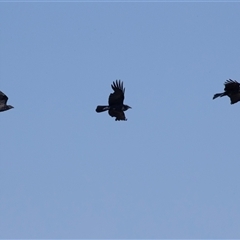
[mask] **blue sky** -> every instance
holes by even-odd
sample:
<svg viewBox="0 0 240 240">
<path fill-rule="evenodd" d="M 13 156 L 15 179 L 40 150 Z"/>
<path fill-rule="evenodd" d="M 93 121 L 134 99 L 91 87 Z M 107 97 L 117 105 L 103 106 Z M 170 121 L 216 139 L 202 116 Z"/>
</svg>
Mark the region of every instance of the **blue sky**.
<svg viewBox="0 0 240 240">
<path fill-rule="evenodd" d="M 14 109 L 1 113 L 0 164 L 0 238 L 240 238 L 240 183 L 239 131 L 240 103 L 230 105 L 230 99 L 225 97 L 212 100 L 213 93 L 222 92 L 224 81 L 229 78 L 240 80 L 240 14 L 240 3 L 146 3 L 123 2 L 102 3 L 84 2 L 72 3 L 0 2 L 0 90 L 7 94 Z M 125 113 L 129 121 L 116 122 L 106 113 L 95 113 L 96 105 L 107 103 L 108 97 L 112 91 L 110 85 L 117 79 L 121 79 L 126 89 L 125 103 L 133 107 Z"/>
</svg>

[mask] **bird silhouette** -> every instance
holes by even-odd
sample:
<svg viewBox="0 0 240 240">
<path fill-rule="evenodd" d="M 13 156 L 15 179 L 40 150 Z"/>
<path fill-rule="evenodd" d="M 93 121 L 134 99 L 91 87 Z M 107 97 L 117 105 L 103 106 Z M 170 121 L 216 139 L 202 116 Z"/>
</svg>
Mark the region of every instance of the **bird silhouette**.
<svg viewBox="0 0 240 240">
<path fill-rule="evenodd" d="M 228 96 L 230 98 L 231 104 L 234 104 L 240 101 L 240 82 L 239 84 L 236 80 L 228 79 L 230 80 L 226 80 L 224 84 L 225 85 L 224 92 L 220 93 L 216 93 L 213 97 L 213 99 L 217 98 L 218 97 Z"/>
<path fill-rule="evenodd" d="M 97 112 L 103 112 L 108 110 L 108 114 L 112 117 L 115 117 L 115 121 L 119 121 L 122 120 L 126 121 L 127 120 L 125 116 L 124 111 L 129 110 L 127 109 L 131 108 L 130 106 L 123 104 L 124 99 L 125 89 L 123 86 L 123 82 L 119 81 L 121 80 L 117 80 L 111 84 L 111 86 L 114 91 L 114 92 L 109 95 L 108 103 L 109 104 L 104 106 L 102 105 L 97 106 L 96 111 Z"/>
</svg>

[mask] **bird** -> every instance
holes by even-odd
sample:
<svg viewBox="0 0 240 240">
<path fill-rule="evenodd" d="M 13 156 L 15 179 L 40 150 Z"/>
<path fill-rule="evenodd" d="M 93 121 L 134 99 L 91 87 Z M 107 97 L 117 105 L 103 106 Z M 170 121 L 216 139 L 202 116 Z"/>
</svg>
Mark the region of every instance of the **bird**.
<svg viewBox="0 0 240 240">
<path fill-rule="evenodd" d="M 228 96 L 230 98 L 231 104 L 234 104 L 240 101 L 240 82 L 239 84 L 236 80 L 228 79 L 230 80 L 226 80 L 224 84 L 225 85 L 224 92 L 222 93 L 218 93 L 214 94 L 213 99 L 217 98 L 218 97 Z"/>
<path fill-rule="evenodd" d="M 14 108 L 13 106 L 9 105 L 7 105 L 8 98 L 4 93 L 0 91 L 0 112 L 10 110 L 8 109 Z"/>
<path fill-rule="evenodd" d="M 120 81 L 122 80 L 117 80 L 111 84 L 111 86 L 114 92 L 109 95 L 108 101 L 108 105 L 102 106 L 104 105 L 100 105 L 96 107 L 96 112 L 100 113 L 108 110 L 108 114 L 112 117 L 115 117 L 115 121 L 121 121 L 121 120 L 125 121 L 127 120 L 125 116 L 124 111 L 125 111 L 132 108 L 131 107 L 127 105 L 123 104 L 124 99 L 125 89 L 123 86 L 123 82 Z"/>
</svg>

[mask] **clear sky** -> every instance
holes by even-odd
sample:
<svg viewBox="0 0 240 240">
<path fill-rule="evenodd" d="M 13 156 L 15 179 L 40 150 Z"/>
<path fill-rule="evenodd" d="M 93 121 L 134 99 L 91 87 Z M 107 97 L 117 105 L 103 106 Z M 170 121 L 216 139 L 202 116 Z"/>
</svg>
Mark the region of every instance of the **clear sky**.
<svg viewBox="0 0 240 240">
<path fill-rule="evenodd" d="M 81 2 L 35 3 L 24 2 L 18 3 L 0 2 L 0 90 L 7 94 L 14 109 L 0 113 L 1 132 L 0 147 L 0 238 L 240 238 L 240 124 L 240 103 L 231 105 L 228 97 L 212 100 L 213 94 L 223 91 L 225 79 L 240 80 L 240 3 L 181 3 L 119 2 L 105 3 Z M 116 122 L 106 113 L 95 113 L 96 105 L 107 103 L 111 90 L 111 82 L 121 78 L 126 89 L 125 103 L 133 107 L 125 113 L 129 121 Z"/>
</svg>

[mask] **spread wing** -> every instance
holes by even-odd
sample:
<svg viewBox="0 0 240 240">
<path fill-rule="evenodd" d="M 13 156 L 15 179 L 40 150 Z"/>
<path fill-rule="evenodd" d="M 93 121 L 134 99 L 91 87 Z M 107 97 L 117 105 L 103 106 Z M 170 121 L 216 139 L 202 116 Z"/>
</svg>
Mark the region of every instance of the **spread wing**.
<svg viewBox="0 0 240 240">
<path fill-rule="evenodd" d="M 6 105 L 6 104 L 8 100 L 8 98 L 4 93 L 0 91 L 0 105 Z"/>
<path fill-rule="evenodd" d="M 123 121 L 127 120 L 123 111 L 114 109 L 110 109 L 108 112 L 111 117 L 116 117 L 115 121 L 116 119 L 116 121 L 121 120 L 125 120 Z"/>
<path fill-rule="evenodd" d="M 227 81 L 223 84 L 225 85 L 224 91 L 226 91 L 228 93 L 238 93 L 239 91 L 240 84 L 236 81 L 229 79 L 230 80 L 225 80 Z"/>
<path fill-rule="evenodd" d="M 124 89 L 123 86 L 123 82 L 119 81 L 121 80 L 116 80 L 116 82 L 113 82 L 113 84 L 111 86 L 114 91 L 114 93 L 112 93 L 109 95 L 109 99 L 108 100 L 109 106 L 118 105 L 122 105 L 124 100 L 125 87 Z"/>
<path fill-rule="evenodd" d="M 223 84 L 225 85 L 224 91 L 225 89 L 225 93 L 231 100 L 231 104 L 233 104 L 239 101 L 240 101 L 240 83 L 237 82 L 237 81 L 229 79 L 230 80 L 225 80 L 227 81 Z"/>
</svg>

